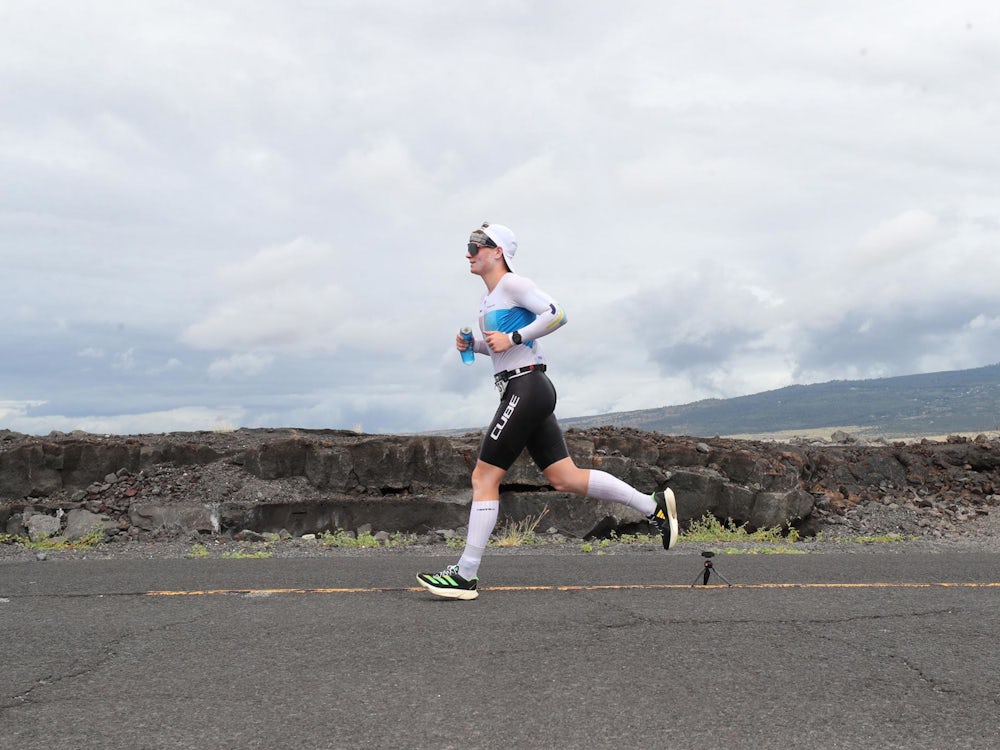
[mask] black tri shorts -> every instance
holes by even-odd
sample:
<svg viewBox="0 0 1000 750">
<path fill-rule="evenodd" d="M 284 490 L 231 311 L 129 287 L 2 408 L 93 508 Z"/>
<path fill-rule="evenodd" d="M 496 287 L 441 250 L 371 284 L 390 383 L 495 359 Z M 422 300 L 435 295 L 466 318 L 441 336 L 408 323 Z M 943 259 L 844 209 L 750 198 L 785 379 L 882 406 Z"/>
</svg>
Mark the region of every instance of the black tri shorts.
<svg viewBox="0 0 1000 750">
<path fill-rule="evenodd" d="M 526 447 L 535 463 L 543 470 L 552 464 L 570 455 L 561 429 L 554 414 L 556 402 L 556 390 L 544 371 L 536 370 L 510 379 L 495 415 L 484 436 L 480 450 L 479 459 L 486 463 L 508 470 Z"/>
</svg>

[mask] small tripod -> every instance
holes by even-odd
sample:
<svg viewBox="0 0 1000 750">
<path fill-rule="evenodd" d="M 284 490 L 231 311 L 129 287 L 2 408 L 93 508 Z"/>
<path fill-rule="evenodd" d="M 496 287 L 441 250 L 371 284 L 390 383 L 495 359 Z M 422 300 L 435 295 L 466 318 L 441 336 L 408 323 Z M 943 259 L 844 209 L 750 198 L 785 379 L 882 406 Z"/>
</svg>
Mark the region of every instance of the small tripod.
<svg viewBox="0 0 1000 750">
<path fill-rule="evenodd" d="M 715 569 L 711 558 L 715 556 L 715 553 L 711 551 L 702 551 L 701 556 L 706 558 L 703 566 L 703 570 L 691 585 L 692 588 L 698 584 L 698 578 L 702 578 L 702 585 L 708 585 L 709 579 L 713 571 L 730 587 L 733 585 L 722 573 Z"/>
</svg>

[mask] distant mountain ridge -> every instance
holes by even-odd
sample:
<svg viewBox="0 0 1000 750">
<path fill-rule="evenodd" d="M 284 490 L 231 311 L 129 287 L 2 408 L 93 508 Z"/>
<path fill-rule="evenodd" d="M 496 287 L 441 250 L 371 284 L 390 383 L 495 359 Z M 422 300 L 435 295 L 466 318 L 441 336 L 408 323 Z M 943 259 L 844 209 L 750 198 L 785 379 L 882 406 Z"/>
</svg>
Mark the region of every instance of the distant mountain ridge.
<svg viewBox="0 0 1000 750">
<path fill-rule="evenodd" d="M 684 405 L 572 418 L 560 418 L 563 428 L 585 428 L 601 426 L 627 427 L 676 435 L 711 436 L 765 435 L 786 432 L 844 428 L 850 426 L 855 433 L 889 438 L 1000 430 L 1000 363 L 972 369 L 864 380 L 842 380 L 810 385 L 796 385 L 751 395 L 727 399 L 708 399 Z"/>
</svg>

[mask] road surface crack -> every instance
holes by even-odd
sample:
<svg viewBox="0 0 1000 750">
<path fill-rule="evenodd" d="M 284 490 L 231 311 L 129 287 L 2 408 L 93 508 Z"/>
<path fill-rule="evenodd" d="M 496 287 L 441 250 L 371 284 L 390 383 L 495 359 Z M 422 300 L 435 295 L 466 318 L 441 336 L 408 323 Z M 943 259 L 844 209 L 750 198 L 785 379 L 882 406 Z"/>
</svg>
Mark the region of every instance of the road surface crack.
<svg viewBox="0 0 1000 750">
<path fill-rule="evenodd" d="M 0 702 L 0 719 L 6 711 L 29 704 L 37 704 L 40 699 L 35 698 L 37 693 L 45 688 L 95 673 L 117 657 L 119 646 L 131 639 L 169 630 L 175 627 L 188 625 L 202 619 L 204 614 L 193 618 L 166 623 L 140 631 L 126 631 L 111 639 L 100 648 L 99 654 L 88 660 L 81 658 L 76 660 L 65 672 L 49 674 L 34 680 L 30 686 Z"/>
</svg>

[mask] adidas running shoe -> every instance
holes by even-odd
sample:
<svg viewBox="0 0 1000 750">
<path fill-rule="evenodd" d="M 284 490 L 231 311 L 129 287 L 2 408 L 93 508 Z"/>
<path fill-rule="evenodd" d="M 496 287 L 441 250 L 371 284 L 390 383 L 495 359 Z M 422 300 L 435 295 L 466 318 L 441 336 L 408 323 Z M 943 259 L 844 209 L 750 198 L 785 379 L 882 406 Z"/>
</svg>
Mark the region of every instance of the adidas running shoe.
<svg viewBox="0 0 1000 750">
<path fill-rule="evenodd" d="M 417 581 L 432 594 L 444 598 L 464 600 L 472 600 L 478 598 L 478 577 L 468 580 L 459 575 L 459 565 L 451 565 L 436 574 L 422 573 L 417 575 Z"/>
<path fill-rule="evenodd" d="M 655 513 L 648 518 L 661 534 L 664 549 L 670 550 L 676 543 L 679 532 L 675 497 L 671 489 L 667 488 L 661 492 L 655 492 L 652 496 L 657 506 Z"/>
</svg>

